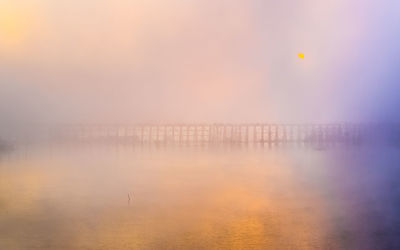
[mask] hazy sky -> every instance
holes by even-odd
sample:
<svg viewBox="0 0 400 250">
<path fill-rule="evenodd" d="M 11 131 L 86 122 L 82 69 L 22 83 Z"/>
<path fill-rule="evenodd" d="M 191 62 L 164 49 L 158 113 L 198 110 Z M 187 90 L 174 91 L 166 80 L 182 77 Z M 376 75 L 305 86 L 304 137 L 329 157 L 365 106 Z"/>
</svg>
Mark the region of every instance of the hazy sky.
<svg viewBox="0 0 400 250">
<path fill-rule="evenodd" d="M 16 122 L 122 122 L 149 121 L 222 122 L 226 121 L 259 122 L 315 122 L 377 120 L 400 120 L 400 81 L 400 0 L 300 0 L 296 1 L 280 0 L 51 0 L 0 0 L 0 114 L 2 120 Z M 306 54 L 304 60 L 295 56 L 299 52 Z"/>
</svg>

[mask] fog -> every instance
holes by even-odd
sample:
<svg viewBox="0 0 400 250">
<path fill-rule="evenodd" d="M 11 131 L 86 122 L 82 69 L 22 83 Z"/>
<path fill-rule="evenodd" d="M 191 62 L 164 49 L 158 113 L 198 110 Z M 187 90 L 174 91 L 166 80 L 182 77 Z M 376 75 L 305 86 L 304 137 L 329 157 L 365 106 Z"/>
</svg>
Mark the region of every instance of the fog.
<svg viewBox="0 0 400 250">
<path fill-rule="evenodd" d="M 2 123 L 12 128 L 22 123 L 167 122 L 316 122 L 349 121 L 397 121 L 399 117 L 396 110 L 400 105 L 395 93 L 399 90 L 397 65 L 399 61 L 400 19 L 400 4 L 389 0 L 380 1 L 338 0 L 327 1 L 305 0 L 301 1 L 177 0 L 54 1 L 44 0 L 1 0 L 0 6 L 0 115 Z M 299 52 L 306 54 L 304 60 L 295 56 Z"/>
<path fill-rule="evenodd" d="M 47 0 L 0 0 L 0 245 L 8 249 L 293 249 L 400 249 L 399 232 L 399 174 L 400 70 L 400 1 L 385 0 Z"/>
</svg>

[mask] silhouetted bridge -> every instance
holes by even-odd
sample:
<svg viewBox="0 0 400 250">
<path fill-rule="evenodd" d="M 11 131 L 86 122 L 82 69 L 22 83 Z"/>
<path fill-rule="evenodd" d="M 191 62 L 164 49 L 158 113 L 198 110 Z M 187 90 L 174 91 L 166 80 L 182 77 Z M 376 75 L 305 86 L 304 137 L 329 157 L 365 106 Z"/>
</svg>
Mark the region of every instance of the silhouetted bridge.
<svg viewBox="0 0 400 250">
<path fill-rule="evenodd" d="M 342 143 L 360 143 L 372 138 L 382 126 L 374 126 L 358 124 L 259 124 L 252 124 L 143 124 L 121 125 L 68 125 L 57 128 L 52 134 L 52 138 L 59 141 L 74 141 L 98 143 L 102 142 L 107 143 L 114 142 L 119 143 L 142 144 L 169 145 L 218 145 L 222 144 L 233 145 L 260 145 L 271 144 L 294 143 L 302 144 L 313 143 L 329 144 Z"/>
</svg>

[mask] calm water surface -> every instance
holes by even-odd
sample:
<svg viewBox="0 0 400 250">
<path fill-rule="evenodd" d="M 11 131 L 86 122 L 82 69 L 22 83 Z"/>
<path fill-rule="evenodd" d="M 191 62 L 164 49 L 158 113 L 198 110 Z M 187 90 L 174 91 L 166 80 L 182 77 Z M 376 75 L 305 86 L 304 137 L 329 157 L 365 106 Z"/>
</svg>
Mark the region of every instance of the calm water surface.
<svg viewBox="0 0 400 250">
<path fill-rule="evenodd" d="M 141 150 L 121 147 L 95 148 L 72 148 L 26 150 L 0 156 L 0 249 L 218 249 L 400 249 L 400 150 L 391 148 L 381 149 L 356 148 L 320 150 L 303 149 L 235 150 Z"/>
</svg>

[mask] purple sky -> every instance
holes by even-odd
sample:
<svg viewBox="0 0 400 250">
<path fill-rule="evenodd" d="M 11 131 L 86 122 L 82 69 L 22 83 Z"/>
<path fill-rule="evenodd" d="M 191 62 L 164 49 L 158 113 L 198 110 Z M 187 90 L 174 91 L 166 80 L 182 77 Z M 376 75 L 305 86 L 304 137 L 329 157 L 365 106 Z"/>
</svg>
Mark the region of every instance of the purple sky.
<svg viewBox="0 0 400 250">
<path fill-rule="evenodd" d="M 253 1 L 225 0 L 221 1 L 203 0 L 116 0 L 112 1 L 98 0 L 65 1 L 35 0 L 1 0 L 0 5 L 0 114 L 5 121 L 56 122 L 121 122 L 152 121 L 219 122 L 230 121 L 253 122 L 310 122 L 399 120 L 400 97 L 399 68 L 400 42 L 400 2 L 392 0 L 372 1 L 351 0 Z M 302 51 L 306 56 L 302 60 L 295 55 Z"/>
</svg>

